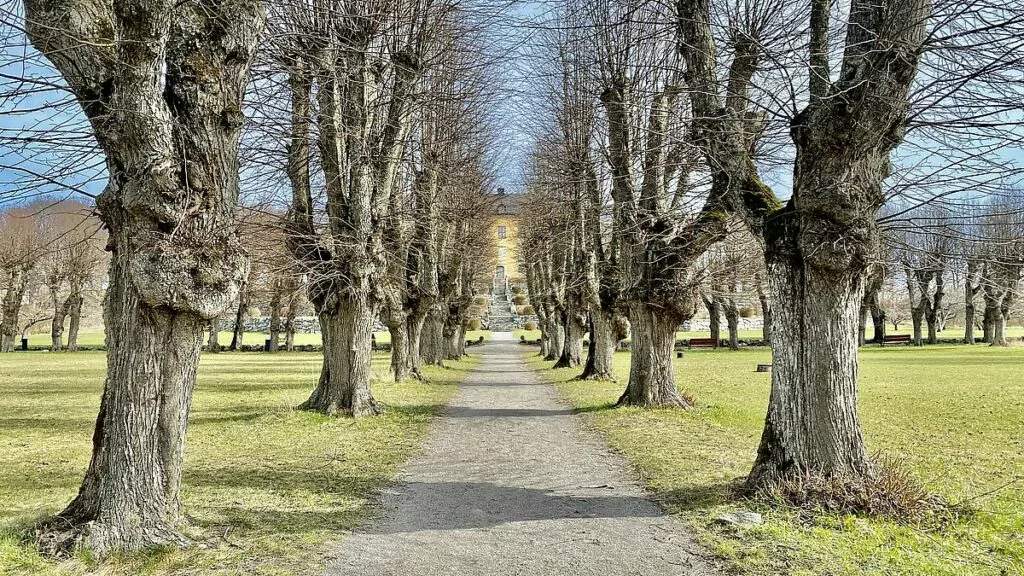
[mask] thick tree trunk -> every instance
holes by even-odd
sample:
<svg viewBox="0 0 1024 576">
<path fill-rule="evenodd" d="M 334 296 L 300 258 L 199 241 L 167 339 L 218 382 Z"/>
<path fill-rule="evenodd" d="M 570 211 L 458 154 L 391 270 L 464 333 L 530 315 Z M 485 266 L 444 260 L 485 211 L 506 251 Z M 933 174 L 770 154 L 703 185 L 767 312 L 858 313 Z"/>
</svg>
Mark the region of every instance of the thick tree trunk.
<svg viewBox="0 0 1024 576">
<path fill-rule="evenodd" d="M 319 317 L 324 346 L 324 361 L 318 383 L 311 395 L 299 408 L 331 415 L 350 415 L 356 417 L 380 414 L 382 410 L 373 397 L 370 386 L 373 325 L 378 311 L 364 298 L 356 298 L 340 299 L 335 309 L 320 311 Z"/>
<path fill-rule="evenodd" d="M 403 316 L 389 318 L 388 328 L 391 338 L 391 370 L 395 382 L 401 382 L 409 377 L 410 371 L 409 348 L 410 350 L 409 337 L 409 327 L 406 318 Z"/>
<path fill-rule="evenodd" d="M 449 312 L 445 320 L 442 331 L 443 343 L 442 355 L 444 359 L 451 360 L 460 360 L 462 356 L 461 351 L 464 341 L 461 346 L 459 341 L 463 341 L 462 322 L 461 316 L 455 313 Z"/>
<path fill-rule="evenodd" d="M 435 305 L 426 316 L 422 330 L 419 345 L 419 354 L 422 364 L 429 365 L 443 365 L 444 353 L 443 335 L 444 319 L 444 314 Z"/>
<path fill-rule="evenodd" d="M 675 384 L 673 359 L 676 331 L 681 321 L 661 309 L 655 308 L 642 303 L 629 303 L 629 319 L 632 333 L 630 374 L 626 389 L 618 400 L 617 406 L 639 406 L 648 408 L 667 407 L 692 407 L 691 403 L 679 394 Z"/>
<path fill-rule="evenodd" d="M 600 309 L 594 309 L 590 315 L 590 342 L 588 358 L 583 372 L 579 378 L 585 380 L 608 381 L 614 381 L 613 366 L 614 353 L 618 343 L 619 335 L 615 327 L 614 314 Z"/>
<path fill-rule="evenodd" d="M 775 307 L 773 333 L 772 390 L 764 429 L 755 464 L 747 480 L 748 487 L 761 487 L 794 474 L 817 472 L 856 479 L 873 472 L 863 441 L 857 407 L 858 364 L 857 359 L 857 325 L 859 308 L 863 298 L 863 275 L 849 272 L 828 273 L 802 267 L 787 256 L 769 262 L 769 285 Z"/>
<path fill-rule="evenodd" d="M 208 321 L 192 313 L 176 313 L 166 307 L 150 307 L 134 288 L 127 255 L 116 253 L 111 263 L 110 283 L 105 306 L 108 373 L 93 439 L 93 456 L 78 496 L 58 517 L 57 522 L 87 526 L 87 542 L 92 551 L 135 550 L 156 545 L 182 545 L 188 542 L 174 526 L 181 521 L 179 491 L 185 435 L 202 335 Z"/>
<path fill-rule="evenodd" d="M 25 0 L 26 30 L 34 46 L 54 63 L 77 98 L 106 157 L 108 185 L 97 199 L 97 209 L 109 232 L 110 266 L 104 312 L 107 353 L 107 375 L 93 439 L 93 455 L 77 498 L 41 532 L 44 548 L 71 548 L 82 537 L 84 546 L 96 555 L 187 544 L 175 525 L 182 521 L 179 493 L 186 428 L 204 329 L 237 296 L 247 265 L 235 234 L 238 187 L 238 142 L 243 120 L 242 99 L 265 14 L 262 3 L 249 0 L 205 4 L 140 1 L 131 3 Z"/>
<path fill-rule="evenodd" d="M 565 338 L 565 327 L 559 319 L 560 313 L 556 312 L 549 315 L 549 345 L 547 353 L 543 359 L 547 361 L 557 361 L 559 358 L 564 348 Z"/>
<path fill-rule="evenodd" d="M 574 368 L 582 365 L 582 343 L 585 332 L 584 316 L 577 313 L 571 308 L 563 314 L 564 335 L 562 349 L 553 368 Z"/>
</svg>

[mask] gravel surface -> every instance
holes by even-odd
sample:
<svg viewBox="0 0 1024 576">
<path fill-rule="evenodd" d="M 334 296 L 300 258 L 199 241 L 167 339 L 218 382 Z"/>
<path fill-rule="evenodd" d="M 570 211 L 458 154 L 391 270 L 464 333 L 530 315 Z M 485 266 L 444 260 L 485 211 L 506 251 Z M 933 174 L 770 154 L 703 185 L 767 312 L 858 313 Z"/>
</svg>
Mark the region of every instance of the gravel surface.
<svg viewBox="0 0 1024 576">
<path fill-rule="evenodd" d="M 330 575 L 601 575 L 716 575 L 680 521 L 663 515 L 628 474 L 622 457 L 612 454 L 597 436 L 582 426 L 551 385 L 541 383 L 523 360 L 529 349 L 508 341 L 496 341 L 471 350 L 483 359 L 435 423 L 421 452 L 405 464 L 396 484 L 383 495 L 382 515 L 344 540 L 327 569 Z"/>
</svg>

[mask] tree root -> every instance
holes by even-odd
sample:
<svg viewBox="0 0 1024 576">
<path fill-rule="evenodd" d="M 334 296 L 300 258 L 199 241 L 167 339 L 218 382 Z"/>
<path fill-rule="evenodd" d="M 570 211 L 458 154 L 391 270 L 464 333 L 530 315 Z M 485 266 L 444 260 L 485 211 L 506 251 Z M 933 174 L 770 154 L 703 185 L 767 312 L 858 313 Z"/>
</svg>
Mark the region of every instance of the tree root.
<svg viewBox="0 0 1024 576">
<path fill-rule="evenodd" d="M 747 480 L 737 491 L 738 496 L 749 497 L 777 506 L 792 506 L 807 510 L 831 514 L 852 514 L 883 518 L 900 523 L 918 523 L 937 520 L 941 522 L 971 514 L 967 506 L 952 506 L 941 497 L 927 490 L 912 471 L 899 459 L 883 455 L 876 455 L 871 473 L 858 477 L 850 475 L 829 474 L 808 470 L 788 472 L 780 475 L 768 473 Z"/>
<path fill-rule="evenodd" d="M 44 520 L 35 526 L 31 536 L 34 544 L 41 554 L 58 558 L 67 558 L 72 556 L 76 550 L 86 549 L 98 557 L 104 557 L 113 553 L 129 553 L 162 548 L 185 548 L 191 546 L 192 542 L 180 532 L 169 524 L 162 522 L 148 522 L 142 525 L 132 523 L 116 526 L 100 521 L 68 518 L 58 515 Z"/>
</svg>

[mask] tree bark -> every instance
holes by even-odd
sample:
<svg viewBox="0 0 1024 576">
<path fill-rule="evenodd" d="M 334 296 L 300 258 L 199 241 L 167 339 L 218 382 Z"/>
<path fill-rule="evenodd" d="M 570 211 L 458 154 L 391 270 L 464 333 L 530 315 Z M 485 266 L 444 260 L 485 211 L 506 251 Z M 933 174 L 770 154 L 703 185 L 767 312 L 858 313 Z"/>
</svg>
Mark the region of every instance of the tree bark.
<svg viewBox="0 0 1024 576">
<path fill-rule="evenodd" d="M 729 348 L 732 350 L 738 350 L 739 346 L 738 334 L 739 326 L 739 310 L 736 301 L 732 298 L 724 299 L 721 306 L 724 311 L 729 332 Z"/>
<path fill-rule="evenodd" d="M 57 296 L 57 290 L 52 287 L 54 314 L 51 323 L 51 351 L 61 351 L 63 348 L 63 339 L 64 323 L 70 311 L 72 303 L 72 297 L 70 295 L 61 302 Z"/>
<path fill-rule="evenodd" d="M 549 314 L 549 342 L 548 353 L 543 359 L 547 361 L 557 361 L 564 348 L 565 340 L 565 327 L 559 319 L 561 315 L 557 312 Z"/>
<path fill-rule="evenodd" d="M 6 292 L 2 304 L 2 310 L 0 314 L 0 352 L 13 352 L 15 348 L 15 342 L 19 334 L 18 323 L 21 309 L 28 282 L 28 272 L 20 266 L 14 268 L 10 274 Z"/>
<path fill-rule="evenodd" d="M 409 340 L 409 327 L 406 317 L 389 316 L 388 328 L 391 338 L 391 370 L 395 382 L 401 382 L 408 378 L 410 373 L 410 368 L 409 351 L 410 347 Z"/>
<path fill-rule="evenodd" d="M 325 351 L 322 370 L 316 387 L 308 399 L 298 408 L 330 415 L 348 415 L 356 417 L 380 414 L 382 410 L 372 395 L 370 387 L 373 325 L 378 311 L 364 298 L 354 297 L 339 300 L 335 306 L 321 311 L 319 315 Z"/>
<path fill-rule="evenodd" d="M 589 352 L 585 369 L 578 379 L 601 381 L 614 381 L 613 364 L 614 354 L 622 335 L 616 327 L 615 314 L 596 307 L 590 312 L 591 323 Z"/>
<path fill-rule="evenodd" d="M 638 406 L 648 408 L 677 407 L 692 407 L 691 403 L 679 394 L 675 384 L 673 359 L 676 331 L 680 323 L 676 317 L 661 309 L 654 308 L 640 302 L 630 302 L 629 307 L 629 319 L 632 333 L 630 374 L 626 389 L 618 400 L 617 406 Z"/>
<path fill-rule="evenodd" d="M 277 352 L 279 348 L 280 333 L 282 328 L 281 313 L 281 294 L 279 289 L 275 287 L 269 303 L 270 311 L 269 336 L 269 352 Z"/>
<path fill-rule="evenodd" d="M 247 291 L 247 287 L 243 286 L 242 290 L 239 295 L 239 301 L 235 316 L 235 321 L 231 341 L 228 349 L 232 351 L 237 351 L 241 350 L 244 343 L 245 324 L 249 303 L 249 299 Z"/>
<path fill-rule="evenodd" d="M 289 352 L 294 351 L 294 345 L 296 326 L 296 322 L 298 291 L 291 293 L 288 303 L 288 310 L 285 319 L 285 350 Z"/>
<path fill-rule="evenodd" d="M 585 332 L 584 316 L 570 308 L 562 314 L 563 319 L 564 333 L 562 347 L 558 359 L 552 368 L 574 368 L 582 365 L 582 343 Z"/>
<path fill-rule="evenodd" d="M 179 4 L 146 0 L 128 3 L 28 0 L 24 3 L 27 34 L 35 47 L 55 64 L 79 102 L 107 159 L 108 182 L 96 205 L 109 233 L 110 267 L 104 313 L 107 353 L 107 375 L 93 439 L 93 455 L 77 498 L 56 518 L 45 523 L 41 541 L 45 548 L 71 548 L 84 536 L 84 546 L 97 555 L 188 544 L 175 525 L 183 521 L 179 493 L 186 428 L 204 328 L 235 299 L 248 265 L 234 232 L 238 190 L 238 142 L 243 119 L 242 98 L 265 16 L 262 4 L 253 0 Z"/>
<path fill-rule="evenodd" d="M 426 316 L 420 337 L 419 348 L 421 363 L 427 365 L 443 365 L 444 351 L 443 337 L 444 315 L 439 306 L 435 304 Z"/>
<path fill-rule="evenodd" d="M 782 257 L 769 263 L 769 286 L 775 306 L 773 333 L 772 389 L 766 421 L 756 461 L 747 481 L 749 487 L 761 485 L 770 479 L 784 478 L 794 473 L 813 470 L 857 479 L 873 471 L 864 445 L 857 409 L 857 326 L 858 310 L 863 299 L 863 277 L 855 273 L 831 274 L 799 266 Z"/>
<path fill-rule="evenodd" d="M 77 290 L 73 289 L 72 295 L 70 296 L 71 304 L 69 311 L 69 320 L 66 350 L 70 352 L 77 352 L 77 340 L 80 327 L 81 317 L 84 299 L 81 293 L 80 286 Z"/>
<path fill-rule="evenodd" d="M 714 348 L 718 348 L 720 344 L 720 330 L 721 308 L 719 300 L 713 296 L 705 299 L 705 305 L 709 314 L 709 325 L 710 337 L 713 341 Z"/>
<path fill-rule="evenodd" d="M 219 318 L 214 318 L 210 323 L 207 350 L 212 353 L 221 353 L 221 346 L 219 342 Z"/>
</svg>

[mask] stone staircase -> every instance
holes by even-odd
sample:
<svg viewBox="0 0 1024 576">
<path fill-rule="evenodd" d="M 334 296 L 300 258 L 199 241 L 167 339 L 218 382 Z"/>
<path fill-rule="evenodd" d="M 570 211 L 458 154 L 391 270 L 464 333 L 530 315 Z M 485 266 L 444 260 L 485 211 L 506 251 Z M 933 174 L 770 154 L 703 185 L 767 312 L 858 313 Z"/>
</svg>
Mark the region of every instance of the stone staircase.
<svg viewBox="0 0 1024 576">
<path fill-rule="evenodd" d="M 512 332 L 516 327 L 517 323 L 510 299 L 507 283 L 504 279 L 499 278 L 495 278 L 492 288 L 491 301 L 488 314 L 489 316 L 489 329 L 494 332 Z"/>
</svg>

